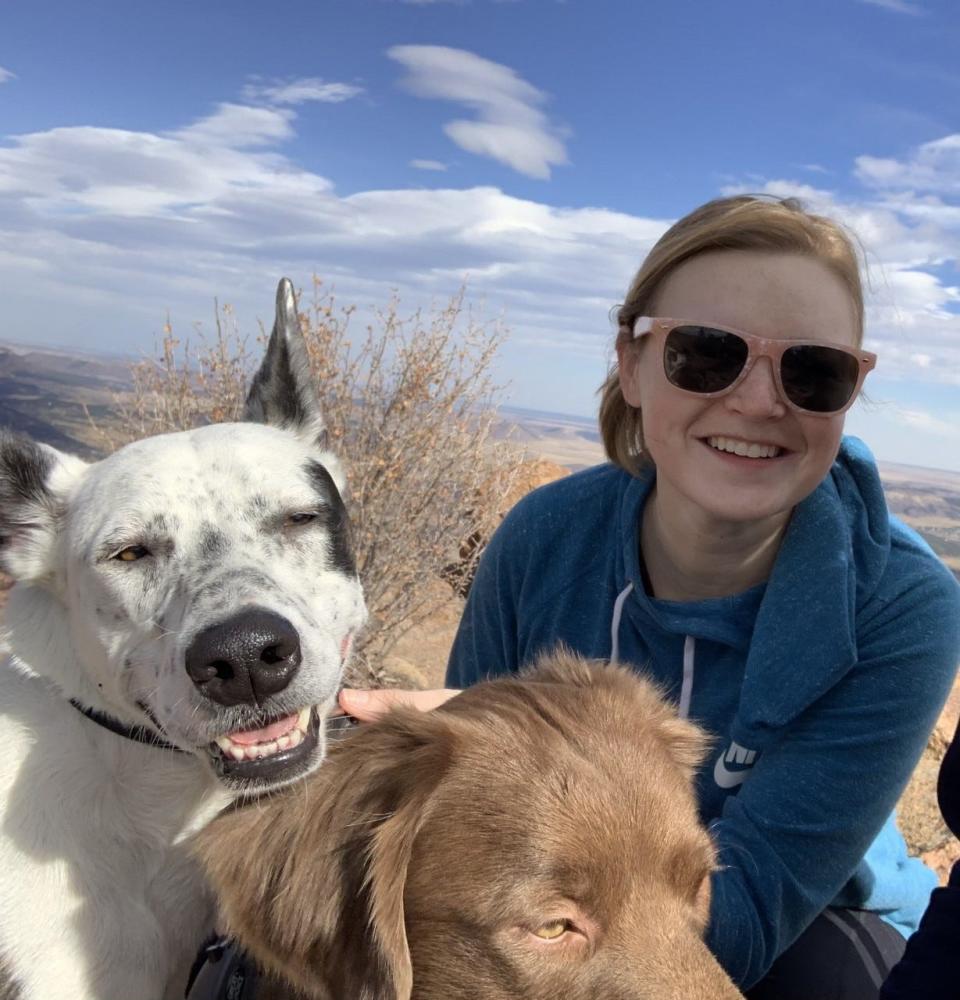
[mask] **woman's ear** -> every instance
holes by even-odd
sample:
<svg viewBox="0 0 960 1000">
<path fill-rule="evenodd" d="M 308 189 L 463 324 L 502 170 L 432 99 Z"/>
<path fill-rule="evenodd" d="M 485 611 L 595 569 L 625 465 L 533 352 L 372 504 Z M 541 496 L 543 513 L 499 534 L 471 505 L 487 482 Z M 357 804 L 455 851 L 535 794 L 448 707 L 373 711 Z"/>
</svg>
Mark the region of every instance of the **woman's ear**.
<svg viewBox="0 0 960 1000">
<path fill-rule="evenodd" d="M 452 727 L 441 715 L 397 708 L 379 722 L 369 724 L 334 750 L 315 776 L 266 799 L 225 812 L 198 836 L 195 847 L 220 902 L 225 928 L 266 969 L 316 1000 L 410 1000 L 413 970 L 405 932 L 403 898 L 407 869 L 417 834 L 429 811 L 431 798 L 452 757 Z"/>
</svg>

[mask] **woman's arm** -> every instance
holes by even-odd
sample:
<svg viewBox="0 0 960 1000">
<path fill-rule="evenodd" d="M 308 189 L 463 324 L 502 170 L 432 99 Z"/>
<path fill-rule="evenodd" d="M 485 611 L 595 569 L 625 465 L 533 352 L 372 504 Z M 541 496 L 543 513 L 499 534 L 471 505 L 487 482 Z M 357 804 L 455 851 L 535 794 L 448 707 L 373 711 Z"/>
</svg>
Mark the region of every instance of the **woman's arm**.
<svg viewBox="0 0 960 1000">
<path fill-rule="evenodd" d="M 781 743 L 763 753 L 737 795 L 728 798 L 721 817 L 712 826 L 723 868 L 715 875 L 709 943 L 733 979 L 745 988 L 760 980 L 775 958 L 849 882 L 867 850 L 890 815 L 917 762 L 955 676 L 960 649 L 960 592 L 936 564 L 907 592 L 876 594 L 859 620 L 866 622 L 858 631 L 858 663 L 845 678 L 801 716 Z"/>
<path fill-rule="evenodd" d="M 517 539 L 511 540 L 515 518 L 508 517 L 494 534 L 480 559 L 450 654 L 445 678 L 447 687 L 460 689 L 492 676 L 515 672 L 519 667 L 516 577 L 510 556 L 516 549 Z"/>
</svg>

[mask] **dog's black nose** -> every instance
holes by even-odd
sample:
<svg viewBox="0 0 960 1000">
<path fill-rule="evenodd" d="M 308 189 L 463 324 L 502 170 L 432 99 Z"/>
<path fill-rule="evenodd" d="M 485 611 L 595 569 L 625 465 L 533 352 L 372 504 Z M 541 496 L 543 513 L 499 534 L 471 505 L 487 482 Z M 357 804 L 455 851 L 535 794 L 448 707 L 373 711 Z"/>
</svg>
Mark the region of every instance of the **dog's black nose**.
<svg viewBox="0 0 960 1000">
<path fill-rule="evenodd" d="M 291 623 L 283 617 L 263 609 L 249 609 L 200 632 L 186 651 L 186 671 L 203 695 L 223 705 L 250 703 L 260 704 L 271 695 L 283 690 L 291 681 L 302 659 L 299 635 Z"/>
</svg>

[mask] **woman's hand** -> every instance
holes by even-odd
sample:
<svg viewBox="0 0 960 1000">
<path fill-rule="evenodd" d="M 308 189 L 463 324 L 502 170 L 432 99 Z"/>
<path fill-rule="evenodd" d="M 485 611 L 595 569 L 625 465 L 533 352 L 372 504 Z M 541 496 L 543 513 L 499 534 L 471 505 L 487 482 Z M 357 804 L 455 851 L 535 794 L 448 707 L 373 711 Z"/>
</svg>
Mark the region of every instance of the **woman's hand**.
<svg viewBox="0 0 960 1000">
<path fill-rule="evenodd" d="M 371 690 L 357 689 L 344 689 L 339 696 L 340 707 L 347 714 L 363 722 L 374 721 L 396 705 L 407 705 L 425 711 L 434 709 L 460 692 L 456 689 L 406 690 L 394 689 Z"/>
</svg>

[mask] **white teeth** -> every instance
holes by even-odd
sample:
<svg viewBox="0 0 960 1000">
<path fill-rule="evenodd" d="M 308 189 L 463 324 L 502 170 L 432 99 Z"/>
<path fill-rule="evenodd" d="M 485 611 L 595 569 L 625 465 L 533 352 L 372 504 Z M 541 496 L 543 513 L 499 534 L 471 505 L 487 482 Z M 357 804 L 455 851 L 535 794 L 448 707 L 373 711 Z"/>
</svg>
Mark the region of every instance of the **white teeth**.
<svg viewBox="0 0 960 1000">
<path fill-rule="evenodd" d="M 227 735 L 217 737 L 215 742 L 226 758 L 238 761 L 263 759 L 284 750 L 299 746 L 303 741 L 309 727 L 312 709 L 308 705 L 298 713 L 296 724 L 291 730 L 275 740 L 247 745 L 236 743 Z"/>
<path fill-rule="evenodd" d="M 778 456 L 782 449 L 776 446 L 748 442 L 736 439 L 716 436 L 707 438 L 707 443 L 714 449 L 750 458 L 773 458 Z"/>
</svg>

